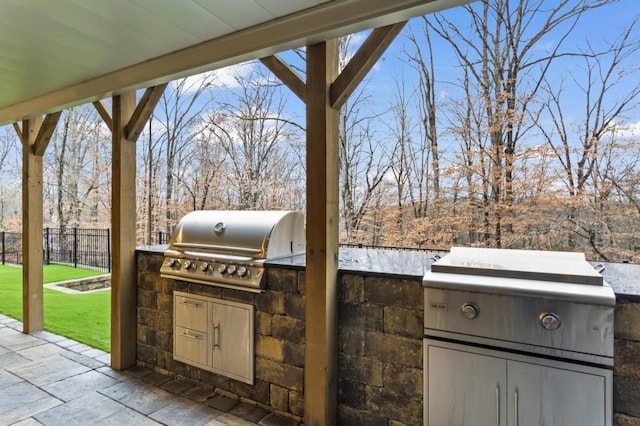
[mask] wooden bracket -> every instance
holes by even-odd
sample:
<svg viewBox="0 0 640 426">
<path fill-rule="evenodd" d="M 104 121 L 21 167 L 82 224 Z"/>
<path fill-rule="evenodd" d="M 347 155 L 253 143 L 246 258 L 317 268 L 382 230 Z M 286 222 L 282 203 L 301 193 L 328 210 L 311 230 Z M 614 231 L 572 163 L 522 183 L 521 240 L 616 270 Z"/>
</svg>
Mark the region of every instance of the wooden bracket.
<svg viewBox="0 0 640 426">
<path fill-rule="evenodd" d="M 331 104 L 332 108 L 338 109 L 342 106 L 372 68 L 388 47 L 405 25 L 406 21 L 374 29 L 345 67 L 332 85 L 331 88 Z"/>
<path fill-rule="evenodd" d="M 62 113 L 62 111 L 58 111 L 58 112 L 47 114 L 40 127 L 34 143 L 32 148 L 34 155 L 42 156 L 45 152 L 48 145 Z"/>
<path fill-rule="evenodd" d="M 141 133 L 144 127 L 168 84 L 168 82 L 157 86 L 147 88 L 135 109 L 125 128 L 125 135 L 126 139 L 135 142 Z"/>
<path fill-rule="evenodd" d="M 104 106 L 101 101 L 94 101 L 93 104 L 99 114 L 110 131 L 113 132 L 113 123 L 112 119 L 110 115 L 104 107 Z"/>
<path fill-rule="evenodd" d="M 259 60 L 274 74 L 299 98 L 306 103 L 306 83 L 300 78 L 298 74 L 294 71 L 284 62 L 274 55 L 262 58 Z"/>
</svg>

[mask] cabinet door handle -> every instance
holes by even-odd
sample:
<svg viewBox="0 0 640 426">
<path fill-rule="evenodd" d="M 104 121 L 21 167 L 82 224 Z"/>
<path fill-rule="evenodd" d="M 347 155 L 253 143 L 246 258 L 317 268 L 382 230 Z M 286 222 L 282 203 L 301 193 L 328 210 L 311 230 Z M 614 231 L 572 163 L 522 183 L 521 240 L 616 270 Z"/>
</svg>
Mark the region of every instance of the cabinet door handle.
<svg viewBox="0 0 640 426">
<path fill-rule="evenodd" d="M 181 336 L 189 338 L 196 340 L 200 339 L 199 338 L 199 337 L 195 335 L 191 335 L 187 333 L 181 333 Z"/>
<path fill-rule="evenodd" d="M 500 426 L 500 390 L 499 385 L 497 385 L 495 391 L 496 412 L 496 426 Z"/>
<path fill-rule="evenodd" d="M 219 335 L 220 325 L 218 324 L 216 325 L 214 325 L 213 332 L 213 348 L 219 348 Z"/>
<path fill-rule="evenodd" d="M 518 420 L 519 415 L 518 400 L 518 393 L 517 388 L 514 393 L 514 411 L 515 409 L 514 418 L 514 426 L 518 426 L 519 421 Z"/>
<path fill-rule="evenodd" d="M 201 306 L 199 305 L 201 304 L 192 302 L 184 301 L 183 300 L 182 304 L 187 306 L 197 308 Z"/>
</svg>

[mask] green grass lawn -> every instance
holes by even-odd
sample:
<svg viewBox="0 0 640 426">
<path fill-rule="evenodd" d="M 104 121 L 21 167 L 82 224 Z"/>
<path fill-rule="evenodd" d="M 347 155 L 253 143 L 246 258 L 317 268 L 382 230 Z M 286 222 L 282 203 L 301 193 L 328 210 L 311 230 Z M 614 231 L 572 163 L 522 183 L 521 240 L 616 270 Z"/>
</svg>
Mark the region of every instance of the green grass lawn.
<svg viewBox="0 0 640 426">
<path fill-rule="evenodd" d="M 110 290 L 91 293 L 70 294 L 44 288 L 44 327 L 47 331 L 68 337 L 96 348 L 110 352 Z M 22 321 L 22 268 L 8 265 L 0 265 L 0 312 Z M 44 282 L 48 283 L 105 274 L 104 272 L 59 265 L 46 265 L 43 272 Z"/>
</svg>

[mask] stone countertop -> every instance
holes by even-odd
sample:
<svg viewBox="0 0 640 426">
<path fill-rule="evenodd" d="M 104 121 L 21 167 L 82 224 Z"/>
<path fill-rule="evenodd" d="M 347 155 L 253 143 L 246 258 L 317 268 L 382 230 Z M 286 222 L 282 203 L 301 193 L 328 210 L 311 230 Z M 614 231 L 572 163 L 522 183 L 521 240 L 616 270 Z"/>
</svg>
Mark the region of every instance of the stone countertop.
<svg viewBox="0 0 640 426">
<path fill-rule="evenodd" d="M 366 275 L 387 276 L 391 275 L 398 278 L 407 279 L 421 279 L 436 259 L 436 256 L 444 256 L 445 252 L 430 252 L 413 250 L 360 248 L 342 247 L 339 252 L 339 271 L 344 272 L 354 272 Z M 594 266 L 600 264 L 604 265 L 603 275 L 605 280 L 613 289 L 618 300 L 623 300 L 640 302 L 640 265 L 636 264 L 601 262 L 589 262 Z M 264 265 L 298 269 L 305 268 L 305 254 L 268 260 Z M 162 254 L 167 247 L 166 245 L 137 247 L 137 251 Z"/>
</svg>

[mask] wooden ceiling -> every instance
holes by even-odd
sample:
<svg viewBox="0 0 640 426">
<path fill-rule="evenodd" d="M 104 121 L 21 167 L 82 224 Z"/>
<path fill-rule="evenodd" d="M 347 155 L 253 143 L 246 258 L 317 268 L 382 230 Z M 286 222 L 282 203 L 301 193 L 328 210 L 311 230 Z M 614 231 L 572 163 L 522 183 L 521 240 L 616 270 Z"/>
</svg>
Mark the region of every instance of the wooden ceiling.
<svg viewBox="0 0 640 426">
<path fill-rule="evenodd" d="M 166 82 L 176 78 L 218 68 L 369 28 L 382 26 L 463 3 L 467 0 L 100 0 L 5 0 L 0 3 L 0 125 L 131 90 Z"/>
</svg>

